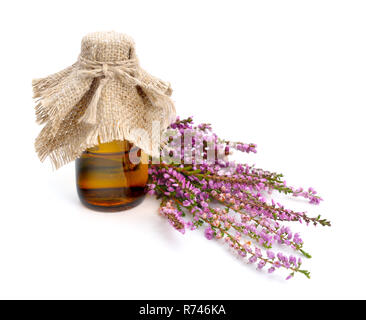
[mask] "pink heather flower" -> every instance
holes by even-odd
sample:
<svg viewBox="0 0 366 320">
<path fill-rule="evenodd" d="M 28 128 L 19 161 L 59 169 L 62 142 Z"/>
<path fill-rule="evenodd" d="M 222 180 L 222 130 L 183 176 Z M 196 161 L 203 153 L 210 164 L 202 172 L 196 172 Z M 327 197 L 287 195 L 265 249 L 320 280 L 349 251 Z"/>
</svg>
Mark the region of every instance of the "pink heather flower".
<svg viewBox="0 0 366 320">
<path fill-rule="evenodd" d="M 291 274 L 285 279 L 287 280 L 291 280 L 289 279 L 293 278 L 293 274 Z"/>
<path fill-rule="evenodd" d="M 252 256 L 249 260 L 249 263 L 253 263 L 252 264 L 256 262 L 257 261 L 257 257 L 256 256 Z"/>
<path fill-rule="evenodd" d="M 208 205 L 205 201 L 201 201 L 201 203 L 200 203 L 203 208 L 209 207 L 208 206 Z"/>
<path fill-rule="evenodd" d="M 211 227 L 207 227 L 205 230 L 204 235 L 205 233 L 205 237 L 209 240 L 213 239 L 214 235 L 214 232 Z"/>
<path fill-rule="evenodd" d="M 184 200 L 183 202 L 183 206 L 187 207 L 191 205 L 191 202 L 188 200 Z"/>
<path fill-rule="evenodd" d="M 260 258 L 261 256 L 262 258 L 262 253 L 260 249 L 259 248 L 255 248 L 255 253 L 256 257 Z"/>
<path fill-rule="evenodd" d="M 296 265 L 297 259 L 296 261 L 296 257 L 292 256 L 289 257 L 289 262 L 294 265 Z"/>
<path fill-rule="evenodd" d="M 275 254 L 271 251 L 268 250 L 266 253 L 267 253 L 267 257 L 272 260 L 275 259 Z"/>
<path fill-rule="evenodd" d="M 242 250 L 240 250 L 239 253 L 240 256 L 245 257 L 247 256 L 247 252 Z"/>
<path fill-rule="evenodd" d="M 186 222 L 186 228 L 189 228 L 187 229 L 194 230 L 191 228 L 195 225 L 190 221 L 187 221 L 189 222 Z"/>
<path fill-rule="evenodd" d="M 309 193 L 316 194 L 317 193 L 314 189 L 310 187 L 308 190 Z"/>
<path fill-rule="evenodd" d="M 322 199 L 316 195 L 316 191 L 312 188 L 305 189 L 288 186 L 281 175 L 243 164 L 231 161 L 230 154 L 235 151 L 256 153 L 256 145 L 238 142 L 223 141 L 214 133 L 210 125 L 206 124 L 195 126 L 191 117 L 183 120 L 178 119 L 169 127 L 169 135 L 172 139 L 168 149 L 162 151 L 162 164 L 150 164 L 148 171 L 149 175 L 148 193 L 162 199 L 162 204 L 160 211 L 169 221 L 174 228 L 183 234 L 186 230 L 193 230 L 205 224 L 204 234 L 207 239 L 222 238 L 243 257 L 250 255 L 249 263 L 257 263 L 257 269 L 262 269 L 267 264 L 259 246 L 267 250 L 266 254 L 272 265 L 267 272 L 272 273 L 278 268 L 286 269 L 292 267 L 294 272 L 299 271 L 307 276 L 307 271 L 298 269 L 302 261 L 292 256 L 287 257 L 280 253 L 276 256 L 272 251 L 268 250 L 276 242 L 300 252 L 303 246 L 303 241 L 298 233 L 294 233 L 287 227 L 282 227 L 280 221 L 296 221 L 300 223 L 313 224 L 330 225 L 328 220 L 308 217 L 306 213 L 289 210 L 271 198 L 267 201 L 268 197 L 276 190 L 293 196 L 306 198 L 310 203 L 319 204 Z M 183 142 L 186 134 L 190 136 L 192 143 L 187 149 Z M 170 160 L 174 157 L 181 163 L 164 162 L 164 157 Z M 215 156 L 210 160 L 209 152 Z M 219 230 L 215 233 L 215 228 L 223 228 Z M 235 242 L 230 238 L 235 237 Z M 288 278 L 293 277 L 293 272 Z M 184 162 L 189 159 L 190 163 Z"/>
<path fill-rule="evenodd" d="M 221 233 L 217 233 L 216 235 L 216 239 L 221 239 L 222 238 L 222 234 Z"/>
<path fill-rule="evenodd" d="M 302 244 L 303 242 L 298 233 L 297 232 L 294 236 L 293 241 L 295 244 Z"/>
<path fill-rule="evenodd" d="M 276 268 L 272 267 L 268 269 L 268 273 L 270 273 L 270 274 L 274 272 L 276 270 L 274 269 Z"/>
<path fill-rule="evenodd" d="M 185 234 L 185 228 L 179 228 L 181 229 L 176 229 L 177 231 L 183 234 Z"/>
</svg>

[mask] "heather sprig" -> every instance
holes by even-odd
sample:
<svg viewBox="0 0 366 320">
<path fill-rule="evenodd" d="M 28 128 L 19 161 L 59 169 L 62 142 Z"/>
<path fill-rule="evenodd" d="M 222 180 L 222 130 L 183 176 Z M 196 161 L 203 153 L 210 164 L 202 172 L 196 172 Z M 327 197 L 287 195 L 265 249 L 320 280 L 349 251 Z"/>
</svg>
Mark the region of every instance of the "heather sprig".
<svg viewBox="0 0 366 320">
<path fill-rule="evenodd" d="M 289 279 L 299 272 L 310 278 L 310 273 L 300 268 L 303 261 L 293 255 L 287 256 L 280 252 L 276 254 L 272 251 L 274 244 L 288 247 L 308 258 L 312 257 L 303 250 L 304 243 L 299 234 L 293 232 L 288 226 L 280 225 L 281 221 L 294 221 L 330 226 L 330 222 L 320 217 L 310 217 L 304 212 L 298 212 L 288 209 L 273 199 L 266 200 L 275 191 L 307 199 L 312 204 L 319 204 L 322 200 L 313 188 L 304 189 L 287 186 L 282 175 L 229 160 L 230 154 L 234 151 L 249 153 L 257 153 L 256 145 L 252 143 L 232 142 L 220 138 L 213 132 L 210 124 L 194 125 L 192 117 L 183 120 L 177 119 L 167 131 L 167 143 L 161 153 L 160 163 L 149 164 L 149 176 L 148 193 L 161 199 L 160 213 L 167 218 L 171 225 L 181 233 L 203 227 L 206 239 L 221 239 L 251 264 L 256 264 L 258 269 L 267 268 L 269 274 L 280 268 L 290 271 Z"/>
</svg>

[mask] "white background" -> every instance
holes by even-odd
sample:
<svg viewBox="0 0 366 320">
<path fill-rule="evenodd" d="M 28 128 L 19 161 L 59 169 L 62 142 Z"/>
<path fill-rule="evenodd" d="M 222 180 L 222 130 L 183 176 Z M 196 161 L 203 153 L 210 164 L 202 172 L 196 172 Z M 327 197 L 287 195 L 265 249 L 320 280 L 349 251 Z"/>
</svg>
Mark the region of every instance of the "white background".
<svg viewBox="0 0 366 320">
<path fill-rule="evenodd" d="M 7 1 L 1 4 L 0 21 L 1 44 L 0 57 L 1 118 L 0 249 L 0 298 L 141 299 L 205 299 L 366 298 L 365 291 L 365 187 L 366 27 L 366 1 L 211 1 L 33 1 Z M 136 209 L 120 213 L 106 214 L 90 211 L 80 204 L 76 194 L 73 162 L 53 173 L 49 161 L 42 165 L 35 154 L 33 144 L 40 129 L 35 123 L 30 79 L 48 75 L 72 64 L 78 56 L 81 38 L 86 32 L 111 30 L 127 33 L 135 39 L 141 64 L 153 74 L 172 83 L 178 113 L 182 116 L 195 115 L 197 121 L 211 122 L 218 133 L 225 138 L 257 143 L 259 153 L 254 156 L 241 156 L 242 161 L 285 174 L 287 180 L 291 185 L 316 188 L 325 200 L 318 208 L 299 201 L 284 200 L 292 208 L 308 210 L 313 215 L 322 214 L 333 222 L 332 228 L 291 226 L 302 233 L 306 249 L 314 256 L 303 265 L 313 273 L 311 281 L 300 275 L 291 281 L 283 280 L 285 274 L 268 275 L 257 271 L 232 255 L 220 242 L 206 240 L 200 231 L 180 235 L 157 213 L 158 202 L 149 197 Z"/>
</svg>

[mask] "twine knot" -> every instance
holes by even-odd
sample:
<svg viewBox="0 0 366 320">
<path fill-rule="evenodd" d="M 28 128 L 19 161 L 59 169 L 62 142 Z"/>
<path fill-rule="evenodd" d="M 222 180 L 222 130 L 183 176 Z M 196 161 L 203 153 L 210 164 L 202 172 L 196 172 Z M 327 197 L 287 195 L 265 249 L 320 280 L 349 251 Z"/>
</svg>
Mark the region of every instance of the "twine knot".
<svg viewBox="0 0 366 320">
<path fill-rule="evenodd" d="M 79 77 L 88 78 L 101 78 L 98 87 L 83 116 L 80 117 L 79 122 L 85 122 L 91 124 L 97 124 L 97 110 L 102 90 L 109 80 L 116 78 L 120 78 L 127 84 L 134 86 L 139 85 L 143 86 L 143 83 L 137 78 L 135 76 L 138 72 L 138 65 L 137 60 L 131 59 L 118 62 L 99 62 L 86 59 L 81 56 L 79 58 L 79 69 L 77 73 Z"/>
<path fill-rule="evenodd" d="M 104 63 L 102 66 L 102 72 L 105 78 L 112 78 L 113 76 L 113 72 L 109 71 L 109 68 L 107 63 Z"/>
<path fill-rule="evenodd" d="M 57 168 L 77 158 L 86 148 L 97 145 L 100 141 L 107 142 L 115 140 L 127 140 L 151 155 L 156 154 L 155 143 L 164 129 L 175 119 L 175 106 L 170 96 L 172 92 L 170 84 L 153 76 L 140 67 L 137 56 L 133 39 L 126 35 L 115 32 L 95 32 L 87 35 L 82 39 L 80 55 L 76 63 L 65 69 L 41 79 L 36 79 L 32 82 L 36 107 L 37 123 L 46 124 L 36 140 L 36 150 L 42 162 L 48 155 Z"/>
</svg>

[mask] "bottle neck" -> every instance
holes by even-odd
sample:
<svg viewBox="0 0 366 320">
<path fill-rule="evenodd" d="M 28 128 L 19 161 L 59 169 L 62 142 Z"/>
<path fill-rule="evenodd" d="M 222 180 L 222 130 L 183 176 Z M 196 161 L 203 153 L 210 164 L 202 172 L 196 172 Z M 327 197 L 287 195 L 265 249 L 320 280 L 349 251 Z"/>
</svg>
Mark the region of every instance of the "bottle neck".
<svg viewBox="0 0 366 320">
<path fill-rule="evenodd" d="M 106 143 L 100 143 L 92 148 L 88 148 L 86 151 L 87 153 L 102 154 L 108 154 L 115 153 L 128 152 L 133 148 L 133 144 L 126 140 L 122 141 L 118 140 L 114 140 L 114 141 Z"/>
</svg>

